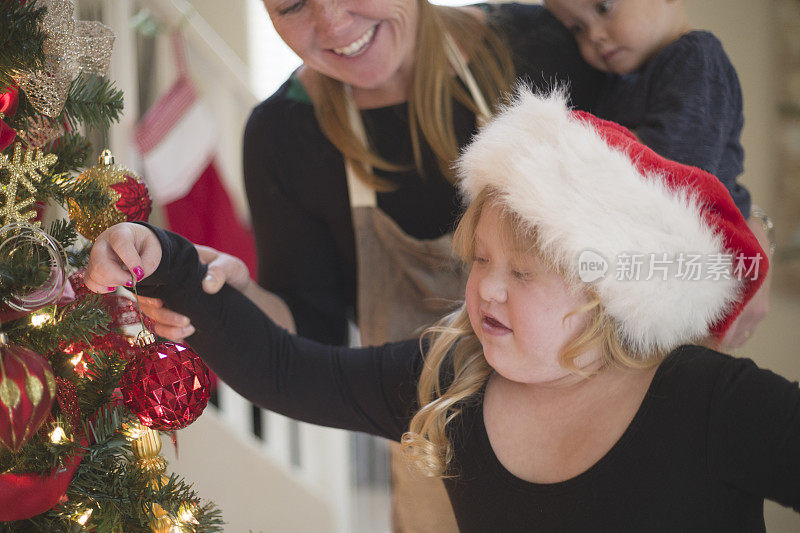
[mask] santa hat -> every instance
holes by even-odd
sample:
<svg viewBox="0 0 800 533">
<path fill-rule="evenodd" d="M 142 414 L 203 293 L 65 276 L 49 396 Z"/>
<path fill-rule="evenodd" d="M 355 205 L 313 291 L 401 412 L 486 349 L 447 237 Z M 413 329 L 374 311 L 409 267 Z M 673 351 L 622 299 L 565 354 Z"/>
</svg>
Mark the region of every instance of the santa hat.
<svg viewBox="0 0 800 533">
<path fill-rule="evenodd" d="M 487 186 L 497 193 L 499 201 L 536 229 L 542 253 L 575 284 L 589 283 L 600 297 L 606 313 L 615 319 L 621 339 L 635 352 L 668 351 L 712 334 L 720 338 L 764 280 L 769 262 L 726 189 L 716 177 L 700 169 L 665 159 L 639 142 L 627 129 L 583 112 L 571 112 L 561 91 L 541 96 L 521 87 L 512 102 L 478 133 L 456 163 L 460 189 L 470 202 Z"/>
</svg>

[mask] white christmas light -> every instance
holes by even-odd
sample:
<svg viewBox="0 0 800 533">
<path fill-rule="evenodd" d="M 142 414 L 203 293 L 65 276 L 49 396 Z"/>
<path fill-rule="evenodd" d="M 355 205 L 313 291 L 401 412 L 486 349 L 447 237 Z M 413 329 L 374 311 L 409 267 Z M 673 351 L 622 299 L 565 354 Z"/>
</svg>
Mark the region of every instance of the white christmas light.
<svg viewBox="0 0 800 533">
<path fill-rule="evenodd" d="M 50 436 L 51 442 L 55 444 L 58 444 L 66 438 L 66 435 L 63 429 L 59 425 L 51 432 Z"/>
<path fill-rule="evenodd" d="M 85 525 L 91 515 L 93 510 L 89 509 L 77 519 L 77 522 L 81 525 Z"/>
<path fill-rule="evenodd" d="M 80 363 L 83 358 L 83 351 L 81 351 L 72 358 L 71 357 L 70 362 L 73 366 L 77 366 Z"/>
<path fill-rule="evenodd" d="M 49 313 L 44 312 L 40 313 L 36 313 L 31 316 L 31 324 L 35 327 L 40 327 L 44 324 L 51 320 L 52 316 Z"/>
</svg>

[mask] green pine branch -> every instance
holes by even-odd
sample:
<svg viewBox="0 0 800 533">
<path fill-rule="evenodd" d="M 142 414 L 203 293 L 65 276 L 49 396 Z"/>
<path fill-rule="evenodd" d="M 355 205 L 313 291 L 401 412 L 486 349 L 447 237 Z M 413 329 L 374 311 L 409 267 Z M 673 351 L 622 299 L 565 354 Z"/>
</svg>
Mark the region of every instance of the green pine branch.
<svg viewBox="0 0 800 533">
<path fill-rule="evenodd" d="M 88 264 L 90 256 L 91 250 L 91 246 L 87 246 L 77 250 L 67 250 L 67 254 L 68 260 L 71 266 L 77 269 L 81 269 L 85 268 Z"/>
<path fill-rule="evenodd" d="M 89 180 L 83 179 L 79 176 L 72 176 L 65 174 L 51 174 L 44 177 L 36 186 L 37 190 L 36 196 L 38 200 L 51 199 L 66 207 L 69 201 L 80 208 L 84 215 L 89 216 L 99 213 L 108 207 L 111 201 L 110 197 L 96 180 Z"/>
<path fill-rule="evenodd" d="M 93 413 L 109 402 L 114 391 L 118 386 L 126 367 L 126 363 L 119 353 L 96 350 L 91 350 L 89 354 L 86 375 L 76 383 L 81 411 L 87 413 Z"/>
<path fill-rule="evenodd" d="M 54 154 L 58 157 L 58 162 L 52 167 L 52 173 L 57 175 L 77 171 L 81 168 L 85 167 L 91 147 L 91 143 L 86 138 L 79 134 L 75 133 L 67 133 L 54 143 L 48 151 Z"/>
<path fill-rule="evenodd" d="M 28 316 L 3 324 L 4 331 L 8 333 L 11 343 L 23 345 L 42 355 L 59 353 L 61 344 L 65 341 L 73 342 L 78 341 L 90 343 L 94 335 L 104 333 L 110 319 L 106 312 L 101 307 L 99 295 L 91 295 L 73 303 L 53 310 L 53 305 L 43 309 L 39 312 L 50 312 L 53 319 L 38 327 L 33 327 Z"/>
<path fill-rule="evenodd" d="M 51 223 L 48 234 L 64 248 L 71 246 L 78 236 L 78 233 L 74 223 L 70 220 L 65 218 L 56 220 Z"/>
<path fill-rule="evenodd" d="M 113 82 L 96 75 L 82 75 L 73 80 L 63 112 L 59 120 L 66 119 L 72 130 L 77 130 L 80 124 L 90 128 L 106 129 L 114 122 L 118 122 L 120 114 L 124 107 L 122 91 L 115 88 Z"/>
<path fill-rule="evenodd" d="M 34 2 L 2 1 L 0 5 L 0 87 L 7 87 L 15 84 L 11 74 L 15 71 L 21 70 L 25 71 L 41 68 L 45 60 L 43 49 L 44 31 L 40 28 L 40 23 L 45 12 L 45 8 L 39 6 Z"/>
</svg>

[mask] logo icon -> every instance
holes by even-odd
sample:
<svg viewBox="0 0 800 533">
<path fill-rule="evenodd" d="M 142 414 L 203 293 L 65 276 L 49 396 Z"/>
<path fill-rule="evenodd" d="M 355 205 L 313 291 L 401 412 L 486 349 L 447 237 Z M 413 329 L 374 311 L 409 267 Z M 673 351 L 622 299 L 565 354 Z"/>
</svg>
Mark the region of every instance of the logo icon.
<svg viewBox="0 0 800 533">
<path fill-rule="evenodd" d="M 609 267 L 607 260 L 603 256 L 596 252 L 591 250 L 584 250 L 580 255 L 578 259 L 579 263 L 579 267 L 578 271 L 580 280 L 585 283 L 590 283 L 604 277 Z"/>
</svg>

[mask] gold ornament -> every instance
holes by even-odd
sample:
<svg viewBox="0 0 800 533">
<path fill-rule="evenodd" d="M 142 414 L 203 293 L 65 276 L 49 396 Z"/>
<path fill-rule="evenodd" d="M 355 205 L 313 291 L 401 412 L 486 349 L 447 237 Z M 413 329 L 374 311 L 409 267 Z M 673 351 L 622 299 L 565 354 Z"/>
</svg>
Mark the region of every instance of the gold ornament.
<svg viewBox="0 0 800 533">
<path fill-rule="evenodd" d="M 39 182 L 42 178 L 39 172 L 49 173 L 49 167 L 56 163 L 57 157 L 53 154 L 45 155 L 37 150 L 25 150 L 20 143 L 15 143 L 13 157 L 9 158 L 6 154 L 0 154 L 0 169 L 4 168 L 8 169 L 10 176 L 8 183 L 0 183 L 0 192 L 5 196 L 5 205 L 0 208 L 0 217 L 5 216 L 5 224 L 14 222 L 29 223 L 32 218 L 36 216 L 35 210 L 24 211 L 35 201 L 32 195 L 37 192 L 33 182 Z M 18 201 L 20 183 L 26 188 L 31 196 L 21 201 Z"/>
<path fill-rule="evenodd" d="M 99 158 L 98 164 L 86 170 L 78 179 L 88 181 L 96 181 L 111 199 L 110 204 L 100 212 L 92 215 L 86 212 L 73 200 L 68 200 L 68 210 L 70 218 L 75 224 L 78 231 L 89 240 L 94 241 L 100 233 L 117 223 L 136 220 L 147 220 L 151 210 L 152 203 L 146 186 L 143 180 L 132 171 L 115 164 L 113 156 L 109 150 L 104 150 Z"/>
<path fill-rule="evenodd" d="M 46 145 L 62 136 L 65 132 L 64 127 L 54 120 L 42 115 L 35 115 L 27 119 L 25 127 L 17 132 L 20 138 L 26 141 L 29 147 L 40 149 Z"/>
<path fill-rule="evenodd" d="M 37 111 L 51 117 L 59 116 L 65 104 L 71 82 L 81 71 L 105 75 L 108 71 L 115 35 L 111 29 L 97 21 L 77 21 L 73 18 L 74 8 L 73 0 L 37 0 L 36 4 L 47 8 L 41 25 L 48 35 L 42 46 L 45 54 L 45 64 L 42 70 L 18 73 L 15 77 L 18 84 L 25 92 L 28 100 Z"/>
<path fill-rule="evenodd" d="M 138 423 L 132 426 L 130 430 L 132 439 L 131 446 L 132 451 L 137 460 L 136 465 L 150 477 L 149 486 L 154 489 L 158 488 L 159 483 L 164 484 L 170 479 L 164 475 L 166 468 L 166 461 L 159 455 L 161 448 L 161 439 L 159 433 Z M 165 510 L 157 503 L 152 503 L 154 519 L 151 523 L 151 529 L 153 533 L 169 533 L 173 525 L 172 521 Z"/>
</svg>

